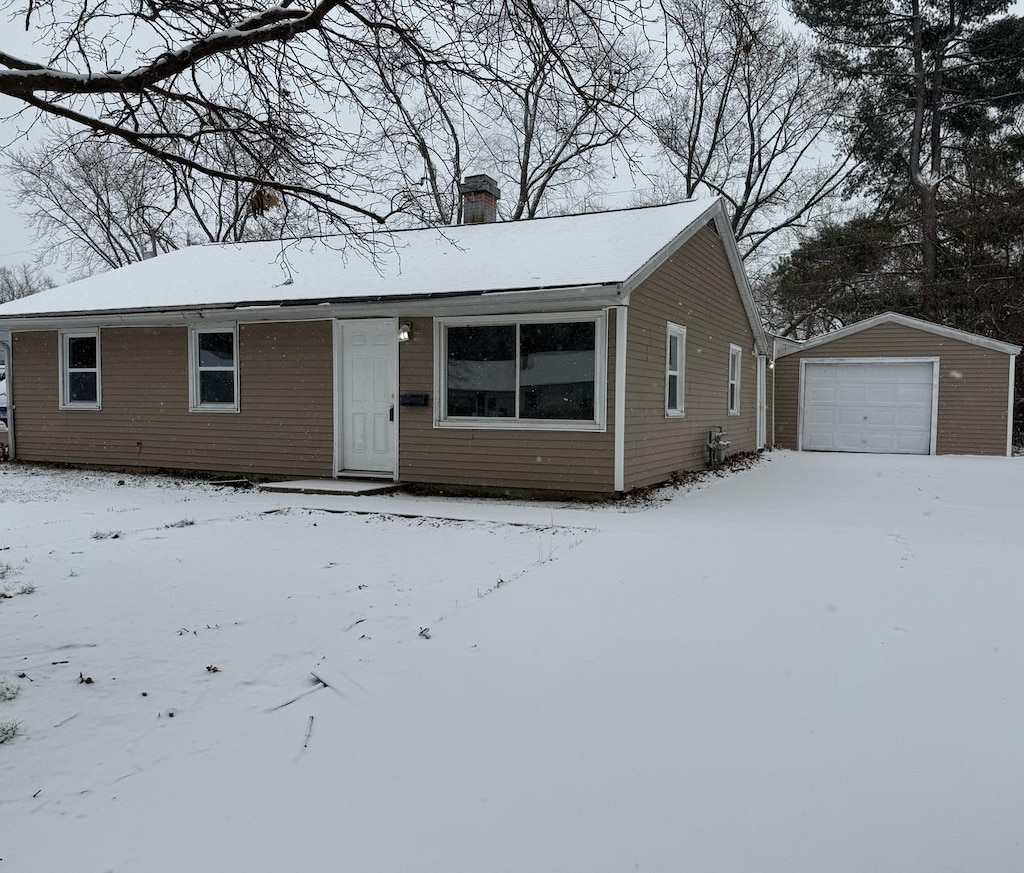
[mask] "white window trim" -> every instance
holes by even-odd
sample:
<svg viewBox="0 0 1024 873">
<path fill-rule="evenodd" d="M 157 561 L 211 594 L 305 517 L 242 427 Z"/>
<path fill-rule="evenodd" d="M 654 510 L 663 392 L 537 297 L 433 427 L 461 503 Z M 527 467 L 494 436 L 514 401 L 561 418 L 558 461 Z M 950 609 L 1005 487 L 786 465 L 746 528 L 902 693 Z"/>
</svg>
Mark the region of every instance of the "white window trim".
<svg viewBox="0 0 1024 873">
<path fill-rule="evenodd" d="M 680 418 L 685 417 L 685 365 L 686 343 L 686 327 L 668 321 L 666 333 L 665 368 L 665 412 L 666 418 Z M 670 348 L 673 337 L 679 337 L 679 350 L 676 370 L 670 370 Z M 671 375 L 677 375 L 677 409 L 670 408 L 669 384 Z"/>
<path fill-rule="evenodd" d="M 607 377 L 607 313 L 603 311 L 456 317 L 435 317 L 434 322 L 434 416 L 434 427 L 441 428 L 493 430 L 527 430 L 550 431 L 600 432 L 606 431 Z M 521 324 L 563 323 L 568 322 L 591 322 L 595 324 L 595 419 L 591 421 L 512 418 L 448 417 L 446 381 L 447 365 L 447 327 Z M 516 403 L 519 403 L 519 370 L 516 366 Z"/>
<path fill-rule="evenodd" d="M 100 410 L 102 406 L 102 389 L 100 331 L 98 327 L 90 329 L 72 329 L 59 331 L 58 354 L 58 362 L 60 385 L 59 408 L 63 410 Z M 68 341 L 73 338 L 94 338 L 96 342 L 96 377 L 97 397 L 95 402 L 73 402 L 69 400 L 69 388 L 67 351 Z M 78 372 L 92 372 L 91 368 L 75 371 Z"/>
<path fill-rule="evenodd" d="M 741 415 L 741 386 L 742 364 L 742 347 L 735 344 L 730 344 L 729 351 L 729 362 L 727 376 L 727 402 L 729 415 Z M 735 355 L 736 361 L 735 380 L 732 379 L 732 360 Z M 731 399 L 733 395 L 732 387 L 735 381 L 735 408 L 732 404 Z"/>
<path fill-rule="evenodd" d="M 188 337 L 189 369 L 189 411 L 207 413 L 237 413 L 240 409 L 240 382 L 239 378 L 240 358 L 238 327 L 237 323 L 226 323 L 222 324 L 206 324 L 190 327 Z M 234 380 L 234 403 L 200 404 L 198 338 L 201 333 L 229 333 L 233 334 L 234 364 L 233 370 Z M 228 368 L 202 368 L 206 369 L 224 369 Z"/>
</svg>

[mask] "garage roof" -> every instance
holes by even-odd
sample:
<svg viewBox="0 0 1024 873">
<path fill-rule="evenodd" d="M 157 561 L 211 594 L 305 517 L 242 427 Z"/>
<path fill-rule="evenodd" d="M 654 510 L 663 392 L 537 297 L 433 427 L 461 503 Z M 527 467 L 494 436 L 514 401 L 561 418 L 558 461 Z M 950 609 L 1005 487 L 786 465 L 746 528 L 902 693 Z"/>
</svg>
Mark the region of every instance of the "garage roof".
<svg viewBox="0 0 1024 873">
<path fill-rule="evenodd" d="M 934 334 L 941 337 L 966 343 L 1010 355 L 1019 355 L 1022 347 L 975 334 L 892 312 L 888 312 L 856 323 L 799 344 L 789 340 L 784 341 L 790 346 L 776 352 L 777 358 L 805 351 L 883 324 L 892 323 Z"/>
</svg>

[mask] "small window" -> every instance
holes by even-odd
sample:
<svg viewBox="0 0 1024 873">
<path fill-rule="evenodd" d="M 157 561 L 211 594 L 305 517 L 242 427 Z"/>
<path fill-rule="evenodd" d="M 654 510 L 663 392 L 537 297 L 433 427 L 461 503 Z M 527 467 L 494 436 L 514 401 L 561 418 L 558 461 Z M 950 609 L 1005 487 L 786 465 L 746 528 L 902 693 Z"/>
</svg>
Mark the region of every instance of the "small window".
<svg viewBox="0 0 1024 873">
<path fill-rule="evenodd" d="M 61 408 L 70 409 L 100 409 L 101 396 L 99 330 L 87 331 L 63 331 L 60 335 Z"/>
<path fill-rule="evenodd" d="M 190 332 L 190 410 L 238 412 L 238 388 L 237 327 L 233 326 L 192 328 Z"/>
<path fill-rule="evenodd" d="M 740 393 L 742 350 L 740 346 L 730 344 L 728 384 L 728 411 L 730 415 L 738 415 L 740 411 Z"/>
<path fill-rule="evenodd" d="M 685 346 L 686 328 L 669 322 L 667 329 L 666 372 L 666 415 L 671 417 L 684 415 L 685 371 Z"/>
</svg>

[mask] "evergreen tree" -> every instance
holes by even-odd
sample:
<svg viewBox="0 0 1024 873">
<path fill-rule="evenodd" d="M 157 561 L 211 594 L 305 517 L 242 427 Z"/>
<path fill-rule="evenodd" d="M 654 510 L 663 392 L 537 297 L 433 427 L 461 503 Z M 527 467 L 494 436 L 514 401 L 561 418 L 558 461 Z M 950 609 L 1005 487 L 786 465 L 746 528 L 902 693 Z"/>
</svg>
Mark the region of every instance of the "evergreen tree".
<svg viewBox="0 0 1024 873">
<path fill-rule="evenodd" d="M 961 203 L 967 190 L 979 195 L 986 190 L 1005 206 L 1002 193 L 1020 185 L 1021 139 L 1017 132 L 1024 99 L 1024 19 L 1006 15 L 1007 0 L 794 0 L 793 12 L 818 36 L 820 62 L 838 79 L 859 88 L 857 110 L 845 129 L 863 162 L 856 188 L 875 199 L 882 214 L 903 217 L 907 230 L 893 239 L 901 247 L 916 237 L 917 263 L 913 270 L 901 253 L 896 259 L 916 288 L 916 311 L 935 321 L 956 320 L 957 303 L 950 299 L 964 264 L 963 241 L 956 241 L 956 232 L 973 234 L 967 221 L 993 207 L 976 198 L 973 204 Z M 974 160 L 981 156 L 997 177 L 980 186 L 971 178 Z M 1024 217 L 1017 212 L 1016 223 L 1019 227 Z"/>
</svg>

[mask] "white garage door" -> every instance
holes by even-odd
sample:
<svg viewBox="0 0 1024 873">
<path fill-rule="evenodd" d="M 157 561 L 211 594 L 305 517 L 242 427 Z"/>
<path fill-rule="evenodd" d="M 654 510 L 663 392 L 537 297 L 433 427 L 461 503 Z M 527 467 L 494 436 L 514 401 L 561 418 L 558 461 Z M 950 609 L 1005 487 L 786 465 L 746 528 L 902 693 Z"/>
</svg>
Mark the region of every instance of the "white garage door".
<svg viewBox="0 0 1024 873">
<path fill-rule="evenodd" d="M 805 362 L 803 374 L 802 409 L 802 450 L 830 451 L 929 454 L 931 445 L 934 362 L 898 361 L 887 362 Z"/>
</svg>

